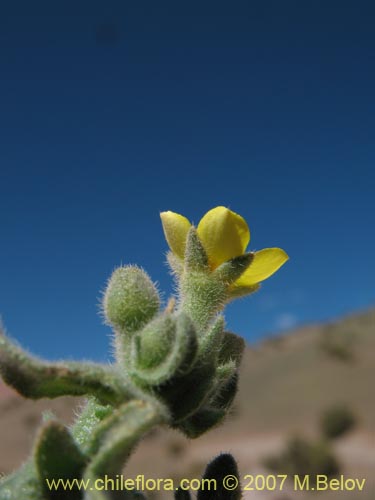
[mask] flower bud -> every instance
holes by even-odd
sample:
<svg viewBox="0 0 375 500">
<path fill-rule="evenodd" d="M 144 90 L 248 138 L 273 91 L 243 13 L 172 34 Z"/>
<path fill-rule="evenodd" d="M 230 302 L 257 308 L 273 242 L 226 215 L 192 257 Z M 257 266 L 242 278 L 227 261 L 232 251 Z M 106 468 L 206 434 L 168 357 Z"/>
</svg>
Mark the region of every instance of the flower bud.
<svg viewBox="0 0 375 500">
<path fill-rule="evenodd" d="M 135 355 L 138 366 L 147 369 L 154 368 L 162 364 L 170 352 L 175 341 L 176 331 L 176 324 L 171 315 L 167 314 L 161 316 L 145 327 L 136 338 L 137 347 Z"/>
<path fill-rule="evenodd" d="M 141 269 L 136 266 L 127 266 L 116 269 L 109 280 L 107 288 L 104 294 L 103 304 L 103 308 L 106 321 L 121 333 L 133 333 L 141 328 L 153 318 L 158 311 L 160 304 L 160 299 L 156 288 L 147 274 Z"/>
</svg>

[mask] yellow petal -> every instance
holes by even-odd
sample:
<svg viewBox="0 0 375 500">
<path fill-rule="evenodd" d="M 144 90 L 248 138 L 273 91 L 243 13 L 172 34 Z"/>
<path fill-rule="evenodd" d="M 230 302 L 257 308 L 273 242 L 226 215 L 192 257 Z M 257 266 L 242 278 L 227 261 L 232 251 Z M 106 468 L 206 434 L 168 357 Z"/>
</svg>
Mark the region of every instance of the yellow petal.
<svg viewBox="0 0 375 500">
<path fill-rule="evenodd" d="M 247 223 L 241 216 L 222 206 L 219 206 L 206 213 L 198 224 L 197 232 L 207 253 L 211 267 L 214 268 L 226 261 L 232 258 L 243 254 L 250 240 L 250 232 Z"/>
<path fill-rule="evenodd" d="M 289 258 L 285 251 L 279 248 L 267 248 L 254 253 L 254 258 L 248 269 L 244 273 L 236 282 L 235 284 L 239 286 L 251 286 L 266 279 L 276 272 Z"/>
<path fill-rule="evenodd" d="M 161 219 L 165 236 L 169 246 L 173 253 L 182 259 L 184 258 L 185 249 L 187 234 L 191 226 L 191 224 L 187 218 L 179 214 L 169 211 L 167 211 L 160 214 Z"/>
</svg>

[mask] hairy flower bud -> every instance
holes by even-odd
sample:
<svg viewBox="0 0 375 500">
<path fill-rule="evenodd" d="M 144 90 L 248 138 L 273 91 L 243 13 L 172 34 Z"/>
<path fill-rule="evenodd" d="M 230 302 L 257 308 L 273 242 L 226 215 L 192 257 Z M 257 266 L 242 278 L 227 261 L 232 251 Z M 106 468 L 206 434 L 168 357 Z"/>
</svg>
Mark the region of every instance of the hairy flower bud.
<svg viewBox="0 0 375 500">
<path fill-rule="evenodd" d="M 104 294 L 103 304 L 103 308 L 106 321 L 121 333 L 131 334 L 143 327 L 148 322 L 153 318 L 158 311 L 160 304 L 159 296 L 156 288 L 149 277 L 143 270 L 136 266 L 127 266 L 116 269 L 109 280 L 107 288 Z"/>
</svg>

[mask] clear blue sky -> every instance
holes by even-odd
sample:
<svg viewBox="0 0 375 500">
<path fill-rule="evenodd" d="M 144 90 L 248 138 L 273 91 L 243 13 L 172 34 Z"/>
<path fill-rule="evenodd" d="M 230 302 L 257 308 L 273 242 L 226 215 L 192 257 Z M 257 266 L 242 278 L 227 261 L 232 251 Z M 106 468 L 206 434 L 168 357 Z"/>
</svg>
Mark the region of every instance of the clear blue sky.
<svg viewBox="0 0 375 500">
<path fill-rule="evenodd" d="M 108 275 L 120 263 L 139 263 L 158 281 L 166 299 L 172 288 L 165 262 L 166 245 L 159 220 L 159 211 L 170 210 L 183 213 L 195 222 L 210 208 L 224 204 L 245 217 L 251 227 L 251 249 L 280 245 L 290 254 L 290 261 L 254 296 L 232 304 L 227 313 L 228 326 L 251 341 L 294 324 L 330 319 L 375 304 L 374 240 L 375 144 L 375 36 L 374 27 L 375 5 L 372 1 L 214 1 L 159 1 L 134 2 L 1 2 L 0 14 L 0 312 L 10 334 L 35 353 L 52 358 L 109 359 L 108 330 L 98 315 L 98 301 Z"/>
</svg>

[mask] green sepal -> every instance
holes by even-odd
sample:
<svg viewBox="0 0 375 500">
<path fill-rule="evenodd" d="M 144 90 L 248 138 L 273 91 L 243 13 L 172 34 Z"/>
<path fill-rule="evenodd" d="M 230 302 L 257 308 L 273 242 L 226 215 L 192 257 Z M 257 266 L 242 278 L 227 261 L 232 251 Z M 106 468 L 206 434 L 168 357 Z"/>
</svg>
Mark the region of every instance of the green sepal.
<svg viewBox="0 0 375 500">
<path fill-rule="evenodd" d="M 180 275 L 181 275 L 183 271 L 184 265 L 183 261 L 172 252 L 168 250 L 167 255 L 167 262 L 170 268 L 172 275 L 174 275 L 177 280 Z"/>
<path fill-rule="evenodd" d="M 151 386 L 158 386 L 177 376 L 180 376 L 188 372 L 192 369 L 197 354 L 198 346 L 198 342 L 194 325 L 190 319 L 186 314 L 180 313 L 177 317 L 169 314 L 165 314 L 145 327 L 145 329 L 133 338 L 133 352 L 130 358 L 131 366 L 129 372 L 134 381 L 142 385 Z"/>
<path fill-rule="evenodd" d="M 184 261 L 185 265 L 185 271 L 199 271 L 208 272 L 209 270 L 208 256 L 198 235 L 196 228 L 192 226 L 189 231 L 187 237 L 186 244 Z"/>
<path fill-rule="evenodd" d="M 179 423 L 178 428 L 183 434 L 189 438 L 194 439 L 200 436 L 220 423 L 226 415 L 226 411 L 221 409 L 215 408 L 209 406 L 205 406 L 188 418 Z"/>
<path fill-rule="evenodd" d="M 231 454 L 222 454 L 217 457 L 208 465 L 204 474 L 203 478 L 208 480 L 213 479 L 216 481 L 216 487 L 214 492 L 208 489 L 200 489 L 197 496 L 197 500 L 238 500 L 242 497 L 240 481 L 238 469 L 236 462 Z M 231 491 L 225 488 L 225 484 L 228 476 L 232 476 L 237 481 L 238 485 L 235 489 Z"/>
<path fill-rule="evenodd" d="M 236 395 L 238 388 L 238 374 L 239 373 L 235 372 L 224 382 L 219 385 L 216 390 L 214 396 L 210 400 L 210 404 L 213 408 L 227 410 L 229 409 Z"/>
<path fill-rule="evenodd" d="M 237 367 L 240 365 L 245 347 L 245 342 L 243 338 L 229 331 L 225 331 L 224 334 L 218 360 L 220 364 L 225 364 L 230 361 L 234 361 Z"/>
<path fill-rule="evenodd" d="M 32 399 L 39 399 L 44 397 L 53 398 L 66 395 L 79 396 L 92 394 L 105 404 L 113 404 L 132 397 L 132 390 L 117 375 L 112 367 L 93 363 L 58 362 L 54 363 L 49 363 L 32 356 L 10 341 L 4 334 L 0 332 L 0 373 L 4 381 L 25 397 Z"/>
<path fill-rule="evenodd" d="M 231 259 L 225 262 L 215 269 L 213 273 L 214 277 L 228 285 L 232 284 L 245 272 L 252 262 L 254 258 L 254 253 L 247 253 Z"/>
<path fill-rule="evenodd" d="M 80 479 L 87 462 L 86 458 L 78 447 L 68 429 L 60 423 L 51 419 L 40 429 L 34 449 L 34 460 L 37 472 L 44 490 L 46 498 L 51 500 L 67 498 L 67 493 L 63 488 L 56 490 L 49 488 L 46 480 L 53 480 Z M 79 489 L 71 489 L 69 492 L 69 499 L 82 499 L 82 494 Z"/>
<path fill-rule="evenodd" d="M 219 315 L 215 320 L 212 325 L 209 326 L 207 333 L 204 333 L 200 340 L 199 351 L 199 356 L 208 356 L 215 362 L 216 362 L 220 351 L 223 340 L 224 334 L 225 321 L 223 316 Z"/>
<path fill-rule="evenodd" d="M 180 307 L 194 320 L 201 333 L 205 330 L 211 321 L 224 306 L 227 299 L 227 285 L 213 277 L 212 273 L 205 273 L 191 270 L 193 271 L 184 272 L 179 283 L 181 296 Z"/>
<path fill-rule="evenodd" d="M 230 360 L 223 364 L 218 365 L 217 367 L 216 374 L 217 384 L 221 384 L 225 382 L 233 376 L 237 369 L 237 365 L 235 361 L 235 360 L 230 359 Z"/>
</svg>

